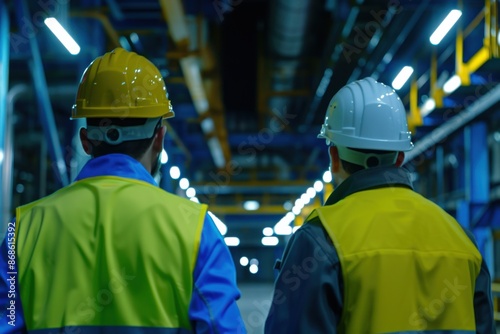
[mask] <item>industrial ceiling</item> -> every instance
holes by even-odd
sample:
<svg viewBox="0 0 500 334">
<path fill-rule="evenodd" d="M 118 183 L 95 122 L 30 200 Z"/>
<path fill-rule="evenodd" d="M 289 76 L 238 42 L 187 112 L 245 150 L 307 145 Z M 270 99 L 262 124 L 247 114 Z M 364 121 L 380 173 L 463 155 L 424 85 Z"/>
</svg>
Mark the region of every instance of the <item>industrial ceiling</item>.
<svg viewBox="0 0 500 334">
<path fill-rule="evenodd" d="M 323 175 L 329 164 L 325 144 L 317 138 L 329 100 L 346 83 L 368 76 L 390 85 L 403 66 L 412 66 L 414 73 L 398 92 L 406 106 L 416 148 L 406 161 L 431 198 L 435 188 L 423 186 L 431 181 L 423 177 L 436 158 L 433 148 L 437 145 L 456 145 L 453 134 L 474 119 L 489 118 L 489 137 L 498 139 L 499 115 L 495 112 L 499 94 L 496 90 L 500 72 L 498 60 L 498 11 L 495 1 L 455 0 L 181 0 L 43 0 L 35 1 L 18 0 L 9 2 L 0 1 L 4 9 L 2 39 L 10 34 L 7 59 L 9 63 L 8 99 L 11 110 L 7 110 L 6 145 L 13 145 L 14 155 L 6 153 L 4 163 L 10 163 L 10 197 L 4 193 L 4 207 L 9 209 L 48 194 L 71 181 L 87 158 L 81 152 L 75 134 L 81 123 L 68 119 L 81 74 L 92 59 L 117 47 L 123 47 L 145 56 L 158 66 L 164 76 L 176 116 L 170 121 L 165 148 L 169 158 L 163 168 L 162 188 L 185 197 L 185 192 L 168 172 L 172 166 L 179 166 L 180 176 L 188 179 L 199 201 L 209 204 L 212 211 L 228 225 L 228 235 L 240 237 L 242 247 L 261 247 L 262 228 L 274 226 L 291 208 L 297 199 Z M 47 17 L 56 17 L 81 47 L 80 53 L 71 56 L 42 22 Z M 459 20 L 437 47 L 429 43 L 429 37 L 451 9 L 463 10 Z M 461 79 L 461 86 L 452 93 L 443 92 L 443 84 L 455 74 Z M 249 200 L 258 201 L 259 209 L 246 211 L 242 204 Z M 313 205 L 306 206 L 297 217 L 299 224 Z M 422 112 L 431 98 L 436 110 Z M 319 205 L 325 195 L 320 193 L 310 202 Z M 280 237 L 280 247 L 287 237 Z"/>
</svg>

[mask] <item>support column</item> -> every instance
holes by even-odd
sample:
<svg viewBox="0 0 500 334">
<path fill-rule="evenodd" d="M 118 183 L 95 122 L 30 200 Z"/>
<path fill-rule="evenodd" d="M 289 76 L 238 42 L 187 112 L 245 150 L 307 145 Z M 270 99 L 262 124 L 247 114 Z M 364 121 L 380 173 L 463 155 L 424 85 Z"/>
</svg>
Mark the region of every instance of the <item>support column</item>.
<svg viewBox="0 0 500 334">
<path fill-rule="evenodd" d="M 30 63 L 39 113 L 40 119 L 48 146 L 54 173 L 61 186 L 65 186 L 69 183 L 66 165 L 64 159 L 60 141 L 49 96 L 47 84 L 40 52 L 35 35 L 25 36 L 29 41 L 31 55 Z M 19 0 L 15 2 L 19 27 L 23 27 L 27 24 L 33 23 L 25 20 L 32 17 L 29 11 L 29 8 L 25 0 Z"/>
<path fill-rule="evenodd" d="M 461 224 L 473 232 L 479 249 L 490 271 L 493 272 L 494 268 L 494 261 L 493 240 L 491 226 L 492 221 L 485 224 L 477 225 L 484 213 L 490 199 L 490 181 L 489 156 L 487 138 L 487 125 L 484 121 L 471 124 L 464 129 L 465 165 L 466 163 L 465 176 L 465 200 L 459 202 L 457 210 L 457 218 Z"/>
</svg>

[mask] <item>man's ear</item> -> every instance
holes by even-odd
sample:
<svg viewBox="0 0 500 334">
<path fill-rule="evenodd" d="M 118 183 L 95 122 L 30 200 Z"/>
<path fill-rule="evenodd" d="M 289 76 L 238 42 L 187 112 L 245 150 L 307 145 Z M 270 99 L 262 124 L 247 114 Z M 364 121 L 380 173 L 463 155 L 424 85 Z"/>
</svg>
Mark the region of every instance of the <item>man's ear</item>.
<svg viewBox="0 0 500 334">
<path fill-rule="evenodd" d="M 164 139 L 166 132 L 166 126 L 161 126 L 163 127 L 159 128 L 154 137 L 153 142 L 153 148 L 156 153 L 161 152 L 163 149 L 163 145 Z"/>
<path fill-rule="evenodd" d="M 83 149 L 87 155 L 92 155 L 92 147 L 88 138 L 87 133 L 87 129 L 85 128 L 81 128 L 79 133 L 80 139 Z"/>
<path fill-rule="evenodd" d="M 398 152 L 398 154 L 395 164 L 397 167 L 401 167 L 404 161 L 405 156 L 404 153 L 405 152 Z"/>
<path fill-rule="evenodd" d="M 332 173 L 336 173 L 339 171 L 340 167 L 340 158 L 338 154 L 338 150 L 337 147 L 333 146 L 330 146 L 329 148 L 329 152 L 331 164 L 331 171 Z"/>
</svg>

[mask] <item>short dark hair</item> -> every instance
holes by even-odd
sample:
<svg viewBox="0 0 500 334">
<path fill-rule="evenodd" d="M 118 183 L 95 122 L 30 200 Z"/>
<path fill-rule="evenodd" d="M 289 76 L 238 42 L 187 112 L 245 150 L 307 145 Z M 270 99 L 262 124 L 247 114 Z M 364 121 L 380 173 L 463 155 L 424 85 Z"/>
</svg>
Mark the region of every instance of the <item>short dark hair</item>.
<svg viewBox="0 0 500 334">
<path fill-rule="evenodd" d="M 119 153 L 128 155 L 137 160 L 141 159 L 151 144 L 154 136 L 161 126 L 161 122 L 158 122 L 152 135 L 150 138 L 130 141 L 125 141 L 116 145 L 109 144 L 104 141 L 93 140 L 89 139 L 92 151 L 92 157 L 99 157 L 110 154 Z M 143 118 L 87 118 L 87 126 L 105 127 L 113 125 L 118 126 L 136 126 L 145 124 L 147 119 Z"/>
<path fill-rule="evenodd" d="M 366 169 L 365 167 L 360 165 L 356 164 L 340 159 L 341 161 L 342 166 L 345 171 L 351 175 L 359 171 Z M 397 153 L 394 151 L 389 151 L 375 150 L 367 149 L 349 148 L 349 149 L 360 152 L 369 154 L 370 153 L 376 154 L 380 154 Z M 368 168 L 370 167 L 369 165 Z"/>
</svg>

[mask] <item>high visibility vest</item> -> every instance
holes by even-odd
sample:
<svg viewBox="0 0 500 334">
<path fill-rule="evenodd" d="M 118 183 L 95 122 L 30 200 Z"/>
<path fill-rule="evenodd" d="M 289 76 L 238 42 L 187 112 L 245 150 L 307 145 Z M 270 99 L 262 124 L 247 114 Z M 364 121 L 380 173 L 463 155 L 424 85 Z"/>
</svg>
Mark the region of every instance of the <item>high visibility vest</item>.
<svg viewBox="0 0 500 334">
<path fill-rule="evenodd" d="M 339 257 L 343 279 L 344 306 L 338 332 L 351 334 L 368 333 L 391 333 L 432 330 L 450 330 L 475 331 L 475 322 L 473 302 L 476 278 L 479 274 L 482 260 L 481 255 L 456 220 L 436 205 L 409 189 L 401 187 L 390 187 L 357 192 L 333 204 L 316 209 L 309 219 L 318 216 L 331 239 Z"/>
<path fill-rule="evenodd" d="M 28 330 L 35 330 L 66 327 L 101 326 L 159 329 L 191 329 L 188 312 L 193 289 L 193 273 L 197 257 L 203 224 L 207 207 L 168 193 L 146 182 L 130 179 L 106 176 L 84 179 L 64 188 L 45 198 L 17 209 L 16 218 L 17 261 L 19 288 L 26 323 Z"/>
</svg>

